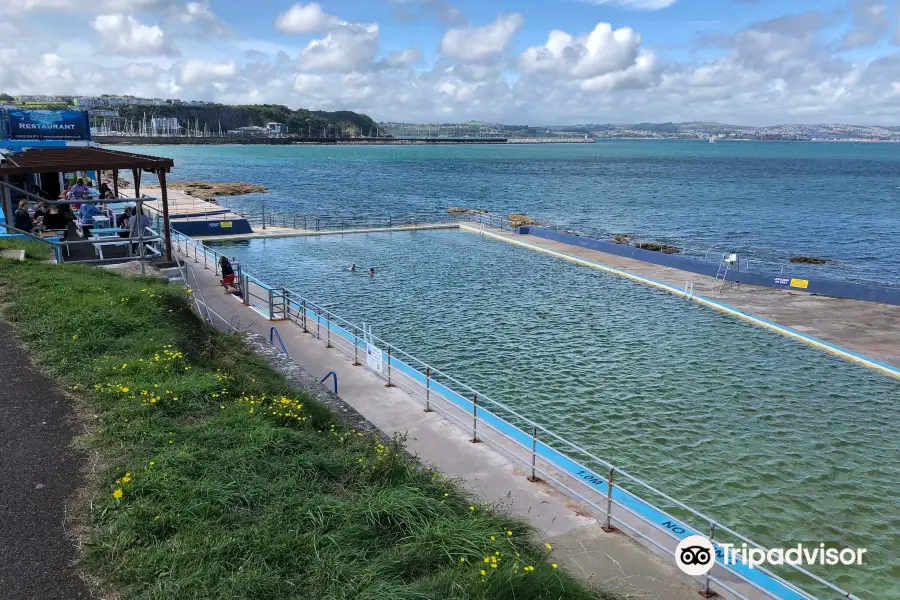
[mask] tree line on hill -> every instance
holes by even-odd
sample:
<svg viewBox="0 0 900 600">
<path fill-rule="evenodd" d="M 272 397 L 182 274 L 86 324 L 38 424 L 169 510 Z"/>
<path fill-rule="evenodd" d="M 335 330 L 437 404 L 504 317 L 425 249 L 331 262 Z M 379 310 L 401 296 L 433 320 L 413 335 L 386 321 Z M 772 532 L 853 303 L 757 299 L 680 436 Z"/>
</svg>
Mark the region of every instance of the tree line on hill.
<svg viewBox="0 0 900 600">
<path fill-rule="evenodd" d="M 146 118 L 176 118 L 180 126 L 192 130 L 197 128 L 211 132 L 226 131 L 248 126 L 264 126 L 271 121 L 286 124 L 291 135 L 333 136 L 339 132 L 343 135 L 384 136 L 385 132 L 376 122 L 367 115 L 349 111 L 311 111 L 307 109 L 292 110 L 284 105 L 229 105 L 214 104 L 201 106 L 181 105 L 135 105 L 117 108 L 121 119 L 138 122 Z"/>
</svg>

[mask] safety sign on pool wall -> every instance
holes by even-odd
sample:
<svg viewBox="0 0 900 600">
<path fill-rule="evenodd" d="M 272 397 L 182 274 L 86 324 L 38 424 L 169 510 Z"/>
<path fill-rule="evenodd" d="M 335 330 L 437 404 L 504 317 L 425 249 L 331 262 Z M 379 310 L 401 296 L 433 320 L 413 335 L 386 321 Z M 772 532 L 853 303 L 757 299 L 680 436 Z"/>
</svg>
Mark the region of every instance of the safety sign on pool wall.
<svg viewBox="0 0 900 600">
<path fill-rule="evenodd" d="M 382 352 L 378 347 L 371 343 L 367 343 L 367 364 L 369 368 L 381 374 L 383 370 L 383 357 Z"/>
</svg>

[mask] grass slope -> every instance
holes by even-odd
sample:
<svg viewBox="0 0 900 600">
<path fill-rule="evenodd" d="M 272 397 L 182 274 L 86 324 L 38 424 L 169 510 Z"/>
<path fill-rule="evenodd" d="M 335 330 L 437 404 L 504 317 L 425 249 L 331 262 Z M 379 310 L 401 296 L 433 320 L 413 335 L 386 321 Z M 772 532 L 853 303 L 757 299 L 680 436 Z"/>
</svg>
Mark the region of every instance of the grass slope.
<svg viewBox="0 0 900 600">
<path fill-rule="evenodd" d="M 553 550 L 540 544 L 526 524 L 472 503 L 458 487 L 438 474 L 405 458 L 398 443 L 386 444 L 343 429 L 329 411 L 287 387 L 282 378 L 236 339 L 207 328 L 190 312 L 184 291 L 144 278 L 125 278 L 98 268 L 0 260 L 0 296 L 7 318 L 17 323 L 31 352 L 96 414 L 96 430 L 83 440 L 104 466 L 92 484 L 84 567 L 109 591 L 126 598 L 181 599 L 468 599 L 501 600 L 613 598 L 605 593 L 589 590 L 553 565 Z"/>
</svg>

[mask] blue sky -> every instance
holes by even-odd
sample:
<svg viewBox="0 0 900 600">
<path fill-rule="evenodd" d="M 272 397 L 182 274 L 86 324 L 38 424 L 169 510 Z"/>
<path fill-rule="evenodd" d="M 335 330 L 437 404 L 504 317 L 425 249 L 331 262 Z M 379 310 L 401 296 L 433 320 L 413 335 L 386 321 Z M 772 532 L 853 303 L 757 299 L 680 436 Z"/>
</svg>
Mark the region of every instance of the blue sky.
<svg viewBox="0 0 900 600">
<path fill-rule="evenodd" d="M 381 120 L 451 122 L 471 119 L 522 123 L 620 122 L 712 119 L 737 123 L 828 122 L 900 124 L 900 49 L 897 45 L 897 8 L 893 0 L 387 0 L 320 0 L 316 3 L 273 0 L 0 0 L 0 40 L 0 91 L 11 93 L 117 93 L 241 103 L 282 103 L 294 107 L 359 110 Z"/>
</svg>

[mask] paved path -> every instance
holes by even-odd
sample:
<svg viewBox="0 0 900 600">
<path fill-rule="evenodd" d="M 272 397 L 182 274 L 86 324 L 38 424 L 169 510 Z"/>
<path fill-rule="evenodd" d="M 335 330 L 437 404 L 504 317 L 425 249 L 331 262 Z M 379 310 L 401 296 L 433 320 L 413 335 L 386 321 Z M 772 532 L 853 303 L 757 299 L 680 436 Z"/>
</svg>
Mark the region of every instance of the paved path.
<svg viewBox="0 0 900 600">
<path fill-rule="evenodd" d="M 13 328 L 0 321 L 0 457 L 0 597 L 11 600 L 77 600 L 90 598 L 86 587 L 76 574 L 72 564 L 76 557 L 75 548 L 66 535 L 66 521 L 73 495 L 82 482 L 83 456 L 73 450 L 71 444 L 73 433 L 71 404 L 47 377 L 31 364 L 23 349 L 19 347 Z"/>
<path fill-rule="evenodd" d="M 546 485 L 529 483 L 523 469 L 487 443 L 471 444 L 470 435 L 437 412 L 425 413 L 422 401 L 397 387 L 386 388 L 383 380 L 365 367 L 353 367 L 351 359 L 310 334 L 304 334 L 300 326 L 285 321 L 272 323 L 234 296 L 224 294 L 213 271 L 204 269 L 202 261 L 195 265 L 191 256 L 192 273 L 187 276 L 190 284 L 210 308 L 238 330 L 258 332 L 268 338 L 271 325 L 276 325 L 291 358 L 319 379 L 333 369 L 338 375 L 340 397 L 387 435 L 408 434 L 408 449 L 449 477 L 462 480 L 487 503 L 501 505 L 531 522 L 554 547 L 554 556 L 560 565 L 608 589 L 616 589 L 641 600 L 696 600 L 699 587 L 679 573 L 671 558 L 657 555 L 620 533 L 604 534 L 597 520 L 586 515 L 567 498 Z"/>
<path fill-rule="evenodd" d="M 747 285 L 715 291 L 714 287 L 717 283 L 714 278 L 546 239 L 531 235 L 513 234 L 489 227 L 483 227 L 486 231 L 503 238 L 524 241 L 531 245 L 599 263 L 668 284 L 679 289 L 684 289 L 687 282 L 693 282 L 695 293 L 730 305 L 746 312 L 895 366 L 900 366 L 900 306 L 821 296 L 801 292 Z M 473 228 L 482 229 L 479 223 L 467 223 Z"/>
</svg>

